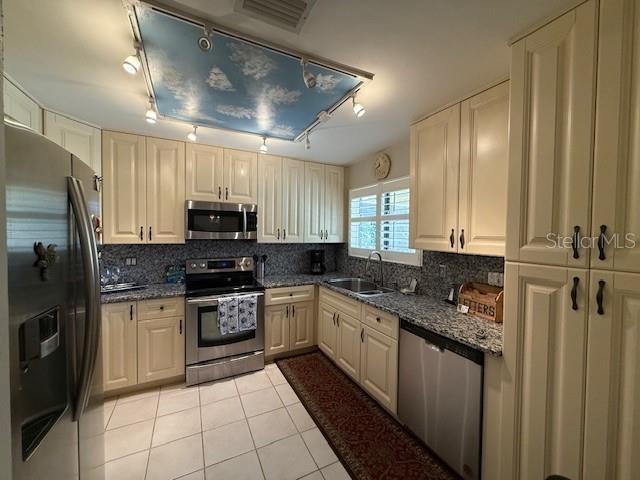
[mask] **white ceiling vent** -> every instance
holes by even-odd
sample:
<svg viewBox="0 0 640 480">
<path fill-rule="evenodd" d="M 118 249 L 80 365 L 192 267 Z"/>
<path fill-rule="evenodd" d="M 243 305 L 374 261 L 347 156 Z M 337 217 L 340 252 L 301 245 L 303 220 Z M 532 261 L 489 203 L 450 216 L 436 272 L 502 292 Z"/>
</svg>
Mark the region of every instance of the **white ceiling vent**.
<svg viewBox="0 0 640 480">
<path fill-rule="evenodd" d="M 309 14 L 316 0 L 236 0 L 234 9 L 238 12 L 270 24 L 296 33 L 299 33 Z"/>
</svg>

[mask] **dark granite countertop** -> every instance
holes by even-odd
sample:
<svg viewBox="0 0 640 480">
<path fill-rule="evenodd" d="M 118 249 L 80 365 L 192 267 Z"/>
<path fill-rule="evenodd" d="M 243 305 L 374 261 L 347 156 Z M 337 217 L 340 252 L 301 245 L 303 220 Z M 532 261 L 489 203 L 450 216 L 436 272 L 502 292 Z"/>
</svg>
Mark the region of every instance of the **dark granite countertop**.
<svg viewBox="0 0 640 480">
<path fill-rule="evenodd" d="M 185 284 L 151 284 L 139 289 L 120 292 L 101 294 L 101 304 L 124 302 L 128 302 L 152 299 L 185 295 Z"/>
<path fill-rule="evenodd" d="M 502 355 L 502 324 L 488 321 L 475 316 L 459 313 L 454 306 L 445 303 L 442 299 L 424 295 L 405 295 L 397 292 L 369 297 L 363 297 L 347 290 L 335 287 L 325 282 L 331 279 L 350 277 L 345 274 L 334 272 L 321 275 L 299 274 L 266 276 L 262 283 L 265 288 L 274 288 L 318 284 L 366 304 L 395 315 L 404 320 L 427 330 L 489 354 L 498 356 Z M 102 303 L 126 302 L 184 295 L 186 286 L 173 284 L 153 284 L 138 290 L 116 293 L 102 294 L 101 299 Z"/>
<path fill-rule="evenodd" d="M 502 324 L 488 321 L 478 317 L 457 312 L 456 307 L 446 303 L 442 299 L 424 295 L 405 295 L 398 292 L 368 297 L 364 297 L 348 290 L 336 287 L 326 282 L 334 278 L 348 278 L 349 275 L 334 272 L 322 275 L 307 275 L 303 274 L 267 276 L 262 283 L 267 288 L 273 288 L 313 284 L 318 284 L 366 304 L 395 315 L 404 320 L 427 330 L 489 354 L 497 356 L 502 355 Z"/>
</svg>

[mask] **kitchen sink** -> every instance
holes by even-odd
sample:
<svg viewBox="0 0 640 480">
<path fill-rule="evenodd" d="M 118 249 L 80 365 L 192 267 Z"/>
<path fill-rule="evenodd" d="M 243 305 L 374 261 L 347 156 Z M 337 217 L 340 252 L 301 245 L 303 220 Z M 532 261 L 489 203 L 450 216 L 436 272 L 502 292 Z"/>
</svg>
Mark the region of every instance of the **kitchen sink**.
<svg viewBox="0 0 640 480">
<path fill-rule="evenodd" d="M 328 283 L 333 286 L 351 291 L 362 296 L 371 296 L 394 292 L 389 288 L 378 286 L 373 282 L 371 281 L 359 278 L 343 278 L 339 279 L 328 280 Z"/>
</svg>

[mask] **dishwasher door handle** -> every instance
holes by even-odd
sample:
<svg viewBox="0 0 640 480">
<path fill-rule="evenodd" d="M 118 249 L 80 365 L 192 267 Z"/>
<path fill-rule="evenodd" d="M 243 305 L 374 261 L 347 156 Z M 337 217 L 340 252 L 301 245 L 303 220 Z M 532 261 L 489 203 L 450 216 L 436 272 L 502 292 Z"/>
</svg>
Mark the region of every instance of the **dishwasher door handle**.
<svg viewBox="0 0 640 480">
<path fill-rule="evenodd" d="M 427 347 L 431 349 L 440 353 L 444 353 L 446 349 L 433 343 L 432 343 L 425 339 L 423 339 L 424 342 Z"/>
</svg>

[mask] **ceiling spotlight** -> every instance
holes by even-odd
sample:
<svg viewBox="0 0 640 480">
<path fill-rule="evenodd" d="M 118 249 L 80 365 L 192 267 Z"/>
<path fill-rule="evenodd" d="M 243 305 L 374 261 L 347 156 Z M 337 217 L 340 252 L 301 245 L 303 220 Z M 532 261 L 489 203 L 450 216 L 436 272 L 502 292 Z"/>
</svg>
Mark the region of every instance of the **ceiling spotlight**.
<svg viewBox="0 0 640 480">
<path fill-rule="evenodd" d="M 310 150 L 311 146 L 308 132 L 305 137 L 305 148 L 306 150 Z"/>
<path fill-rule="evenodd" d="M 133 54 L 125 58 L 122 65 L 123 69 L 130 75 L 135 75 L 140 68 L 141 64 L 139 56 L 139 49 L 140 48 L 136 47 L 136 52 Z"/>
<path fill-rule="evenodd" d="M 355 94 L 353 97 L 352 95 L 353 110 L 357 118 L 359 118 L 363 116 L 366 112 L 366 111 L 363 105 L 357 102 L 356 101 Z"/>
<path fill-rule="evenodd" d="M 317 82 L 315 76 L 309 71 L 307 67 L 307 62 L 305 58 L 301 58 L 302 74 L 304 83 L 307 88 L 314 88 Z"/>
<path fill-rule="evenodd" d="M 157 114 L 154 108 L 153 107 L 153 101 L 150 97 L 148 108 L 145 115 L 145 120 L 150 124 L 155 124 L 157 121 Z"/>
<path fill-rule="evenodd" d="M 194 125 L 192 131 L 188 133 L 187 138 L 189 141 L 194 142 L 196 141 L 197 137 L 197 126 Z"/>
<path fill-rule="evenodd" d="M 205 52 L 209 52 L 212 48 L 212 44 L 209 38 L 203 36 L 198 39 L 198 45 L 201 50 Z"/>
<path fill-rule="evenodd" d="M 264 136 L 262 145 L 259 148 L 259 153 L 264 154 L 266 154 L 268 150 L 268 148 L 266 144 L 266 136 Z"/>
</svg>

